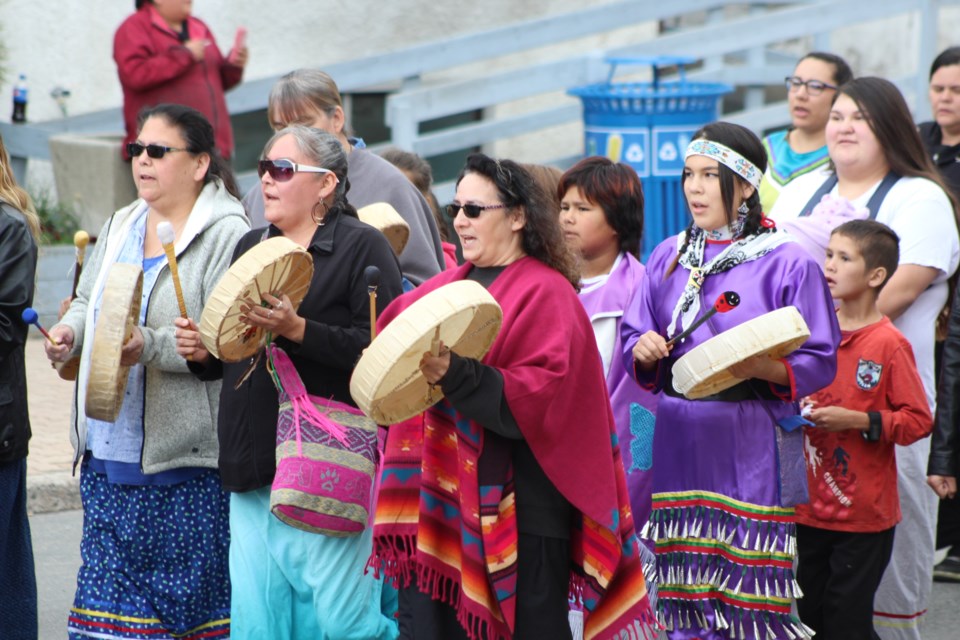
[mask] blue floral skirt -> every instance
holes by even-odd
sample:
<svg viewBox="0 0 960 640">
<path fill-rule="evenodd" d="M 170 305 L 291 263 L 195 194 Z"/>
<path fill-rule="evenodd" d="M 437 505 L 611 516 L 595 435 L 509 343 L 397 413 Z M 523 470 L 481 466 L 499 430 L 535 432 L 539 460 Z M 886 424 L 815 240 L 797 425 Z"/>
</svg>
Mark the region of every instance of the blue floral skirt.
<svg viewBox="0 0 960 640">
<path fill-rule="evenodd" d="M 228 638 L 230 634 L 229 527 L 229 495 L 221 489 L 218 472 L 211 470 L 185 482 L 171 485 L 138 486 L 110 483 L 105 476 L 82 466 L 80 488 L 84 512 L 80 567 L 74 604 L 68 620 L 69 638 L 158 640 L 163 639 L 191 640 Z"/>
</svg>

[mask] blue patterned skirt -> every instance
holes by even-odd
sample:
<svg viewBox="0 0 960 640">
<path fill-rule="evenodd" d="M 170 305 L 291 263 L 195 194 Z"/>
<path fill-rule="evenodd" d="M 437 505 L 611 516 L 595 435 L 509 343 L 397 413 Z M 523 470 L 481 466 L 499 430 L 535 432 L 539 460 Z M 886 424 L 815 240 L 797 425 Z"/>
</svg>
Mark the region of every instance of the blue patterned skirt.
<svg viewBox="0 0 960 640">
<path fill-rule="evenodd" d="M 174 485 L 139 486 L 109 483 L 106 476 L 82 466 L 80 488 L 84 511 L 81 559 L 77 589 L 68 624 L 69 638 L 180 640 L 218 639 L 230 636 L 229 527 L 229 495 L 222 490 L 217 471 L 209 470 L 190 480 Z"/>
</svg>

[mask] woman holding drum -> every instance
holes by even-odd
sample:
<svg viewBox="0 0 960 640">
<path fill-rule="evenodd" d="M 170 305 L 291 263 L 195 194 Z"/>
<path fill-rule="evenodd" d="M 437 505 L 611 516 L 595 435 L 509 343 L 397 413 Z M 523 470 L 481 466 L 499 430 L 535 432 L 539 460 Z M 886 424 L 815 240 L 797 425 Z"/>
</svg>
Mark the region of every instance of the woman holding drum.
<svg viewBox="0 0 960 640">
<path fill-rule="evenodd" d="M 687 149 L 682 183 L 693 220 L 686 231 L 659 244 L 646 263 L 646 275 L 626 311 L 621 328 L 625 364 L 642 385 L 661 392 L 653 443 L 653 506 L 649 534 L 655 541 L 659 576 L 658 613 L 671 638 L 724 638 L 809 637 L 808 631 L 790 614 L 791 598 L 798 594 L 792 568 L 795 534 L 792 506 L 807 499 L 801 432 L 790 417 L 799 417 L 797 400 L 833 381 L 840 335 L 829 292 L 818 264 L 761 214 L 758 187 L 767 161 L 760 141 L 748 129 L 720 121 L 701 128 Z M 743 383 L 692 401 L 675 390 L 671 373 L 675 361 L 712 337 L 773 310 L 794 306 L 809 326 L 809 338 L 797 349 L 778 361 L 762 354 L 733 365 L 729 371 Z M 739 292 L 741 303 L 729 312 L 714 316 L 681 341 L 666 343 L 692 326 L 718 296 L 728 291 Z"/>
<path fill-rule="evenodd" d="M 435 277 L 393 303 L 379 321 L 386 326 L 412 304 L 449 283 L 468 279 L 482 284 L 502 308 L 503 328 L 482 360 L 460 356 L 443 346 L 424 354 L 418 367 L 428 382 L 441 388 L 446 398 L 416 418 L 390 427 L 375 524 L 374 566 L 400 581 L 400 637 L 419 640 L 467 638 L 571 638 L 568 596 L 573 591 L 583 597 L 587 636 L 610 637 L 628 628 L 640 638 L 653 622 L 645 587 L 603 373 L 590 323 L 575 293 L 580 275 L 564 244 L 550 198 L 517 163 L 476 154 L 469 157 L 457 183 L 456 199 L 450 208 L 467 263 Z"/>
<path fill-rule="evenodd" d="M 400 256 L 400 264 L 403 275 L 412 287 L 439 273 L 445 264 L 438 227 L 427 201 L 396 167 L 365 148 L 362 140 L 352 136 L 338 87 L 329 75 L 317 69 L 298 69 L 283 76 L 270 91 L 268 107 L 270 126 L 276 131 L 290 125 L 300 124 L 321 129 L 336 136 L 347 155 L 352 186 L 350 196 L 351 203 L 358 209 L 374 203 L 387 202 L 409 225 L 409 239 Z M 264 224 L 264 202 L 260 189 L 253 189 L 244 196 L 244 204 L 254 228 Z"/>
<path fill-rule="evenodd" d="M 178 349 L 201 379 L 223 378 L 219 420 L 220 466 L 224 487 L 232 493 L 230 518 L 233 639 L 338 638 L 391 639 L 397 636 L 396 620 L 381 612 L 381 582 L 364 571 L 371 549 L 371 528 L 358 535 L 337 538 L 292 528 L 274 516 L 270 511 L 271 487 L 276 470 L 278 393 L 262 361 L 247 378 L 250 359 L 234 363 L 222 362 L 206 352 L 193 320 L 179 320 Z M 313 276 L 299 309 L 293 309 L 288 295 L 262 294 L 265 305 L 246 306 L 243 321 L 252 328 L 266 329 L 290 358 L 310 395 L 353 405 L 348 386 L 353 366 L 370 341 L 369 297 L 363 271 L 371 265 L 380 269 L 377 303 L 383 307 L 401 292 L 401 273 L 391 247 L 382 233 L 358 220 L 356 210 L 348 202 L 347 156 L 335 136 L 320 130 L 296 125 L 279 130 L 268 142 L 258 168 L 268 227 L 249 232 L 236 246 L 233 261 L 268 238 L 282 236 L 308 250 L 313 262 Z"/>
<path fill-rule="evenodd" d="M 118 615 L 134 633 L 186 636 L 201 632 L 215 638 L 230 636 L 228 557 L 228 500 L 217 471 L 218 449 L 216 430 L 219 382 L 198 383 L 176 351 L 173 320 L 181 314 L 171 268 L 157 230 L 160 223 L 172 226 L 184 302 L 189 312 L 199 312 L 228 265 L 233 247 L 248 227 L 230 170 L 216 151 L 213 128 L 200 112 L 178 105 L 159 105 L 141 113 L 138 137 L 128 147 L 140 199 L 111 216 L 101 231 L 68 311 L 50 333 L 60 346 L 44 343 L 50 360 L 62 361 L 79 351 L 81 359 L 71 433 L 76 463 L 81 465 L 80 491 L 85 511 L 77 592 L 68 625 L 70 638 L 112 636 Z M 110 328 L 98 319 L 112 317 L 119 311 L 106 301 L 114 292 L 104 285 L 113 271 L 142 275 L 142 292 L 137 289 L 138 280 L 124 281 L 132 308 L 140 307 L 130 339 L 122 347 L 120 362 L 106 362 L 94 347 Z M 97 391 L 103 367 L 130 366 L 125 395 L 120 390 L 119 413 L 112 422 L 88 417 L 90 390 Z M 129 313 L 121 311 L 121 327 Z"/>
</svg>

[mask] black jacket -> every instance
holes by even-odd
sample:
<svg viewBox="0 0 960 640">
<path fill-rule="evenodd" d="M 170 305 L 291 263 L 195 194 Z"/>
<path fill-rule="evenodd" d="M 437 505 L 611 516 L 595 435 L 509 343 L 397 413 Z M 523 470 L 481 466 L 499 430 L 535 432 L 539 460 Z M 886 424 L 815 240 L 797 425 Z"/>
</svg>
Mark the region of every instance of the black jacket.
<svg viewBox="0 0 960 640">
<path fill-rule="evenodd" d="M 24 359 L 24 345 L 28 329 L 21 318 L 22 311 L 32 304 L 37 260 L 37 248 L 22 214 L 8 204 L 0 202 L 0 463 L 7 463 L 25 458 L 31 431 L 28 413 L 26 377 Z"/>
<path fill-rule="evenodd" d="M 928 465 L 928 475 L 957 476 L 960 471 L 960 435 L 958 431 L 960 427 L 960 296 L 955 296 L 949 322 L 949 335 L 944 342 L 937 398 L 936 422 L 931 438 L 931 450 Z M 940 126 L 935 122 L 927 122 L 919 125 L 919 132 L 924 145 L 945 181 L 955 196 L 960 198 L 960 145 L 947 147 L 941 144 L 942 135 Z"/>
<path fill-rule="evenodd" d="M 942 361 L 937 398 L 936 420 L 931 439 L 931 448 L 928 466 L 928 475 L 960 476 L 960 295 L 956 295 L 954 300 L 949 321 L 949 333 L 943 345 Z"/>
<path fill-rule="evenodd" d="M 363 273 L 366 266 L 375 265 L 380 269 L 381 277 L 377 295 L 378 312 L 402 292 L 400 265 L 382 233 L 352 217 L 338 214 L 316 230 L 309 249 L 313 257 L 314 273 L 308 292 L 297 312 L 307 320 L 303 344 L 297 345 L 281 337 L 275 342 L 289 354 L 309 394 L 355 405 L 349 393 L 349 380 L 356 362 L 370 341 L 369 298 Z M 214 362 L 202 371 L 194 364 L 190 368 L 203 379 L 223 378 L 218 424 L 220 451 L 219 467 L 224 488 L 234 492 L 255 490 L 271 484 L 275 471 L 276 428 L 278 412 L 277 392 L 262 362 L 251 376 L 237 391 L 233 388 L 251 362 L 247 360 L 239 363 Z M 263 229 L 249 231 L 238 243 L 232 261 L 261 241 Z M 270 226 L 269 236 L 280 235 L 279 229 Z"/>
<path fill-rule="evenodd" d="M 942 135 L 940 126 L 935 122 L 926 122 L 919 125 L 919 133 L 925 147 L 954 196 L 960 199 L 960 145 L 950 146 L 941 145 Z"/>
</svg>

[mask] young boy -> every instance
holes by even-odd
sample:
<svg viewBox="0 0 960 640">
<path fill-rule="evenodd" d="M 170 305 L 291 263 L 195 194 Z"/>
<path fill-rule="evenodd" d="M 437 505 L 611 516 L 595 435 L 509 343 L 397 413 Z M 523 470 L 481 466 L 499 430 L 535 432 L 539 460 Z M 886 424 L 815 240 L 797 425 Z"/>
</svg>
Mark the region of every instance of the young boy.
<svg viewBox="0 0 960 640">
<path fill-rule="evenodd" d="M 854 640 L 877 638 L 872 621 L 874 595 L 891 555 L 895 526 L 900 519 L 895 444 L 908 445 L 930 434 L 933 422 L 909 343 L 877 307 L 878 294 L 898 266 L 900 238 L 885 225 L 869 220 L 854 220 L 834 229 L 826 253 L 825 274 L 833 298 L 838 301 L 837 316 L 843 336 L 837 354 L 838 372 L 833 383 L 804 401 L 804 413 L 815 426 L 805 428 L 805 450 L 810 497 L 809 504 L 797 506 L 798 582 L 805 596 L 797 602 L 800 619 L 824 638 Z"/>
</svg>

